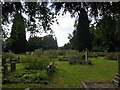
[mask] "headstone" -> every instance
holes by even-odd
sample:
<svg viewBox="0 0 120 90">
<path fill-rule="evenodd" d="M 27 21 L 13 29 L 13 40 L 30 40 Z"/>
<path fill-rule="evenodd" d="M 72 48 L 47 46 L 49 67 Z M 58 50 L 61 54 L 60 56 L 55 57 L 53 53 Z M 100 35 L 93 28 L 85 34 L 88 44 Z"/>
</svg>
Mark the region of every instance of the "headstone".
<svg viewBox="0 0 120 90">
<path fill-rule="evenodd" d="M 16 69 L 16 63 L 15 62 L 11 62 L 11 72 L 15 71 Z"/>
<path fill-rule="evenodd" d="M 19 55 L 17 60 L 19 63 L 20 59 L 20 58 Z"/>
<path fill-rule="evenodd" d="M 6 63 L 6 57 L 2 56 L 2 65 L 3 67 Z"/>
<path fill-rule="evenodd" d="M 8 67 L 6 63 L 3 67 L 3 74 L 6 74 L 8 71 Z"/>
<path fill-rule="evenodd" d="M 106 56 L 107 53 L 107 50 L 104 51 Z"/>
<path fill-rule="evenodd" d="M 88 52 L 86 47 L 85 56 L 85 60 L 87 63 L 88 59 Z"/>
<path fill-rule="evenodd" d="M 14 57 L 10 57 L 10 62 L 14 61 Z"/>
<path fill-rule="evenodd" d="M 46 71 L 47 69 L 47 74 L 49 77 L 50 73 L 50 68 L 48 64 Z"/>
</svg>

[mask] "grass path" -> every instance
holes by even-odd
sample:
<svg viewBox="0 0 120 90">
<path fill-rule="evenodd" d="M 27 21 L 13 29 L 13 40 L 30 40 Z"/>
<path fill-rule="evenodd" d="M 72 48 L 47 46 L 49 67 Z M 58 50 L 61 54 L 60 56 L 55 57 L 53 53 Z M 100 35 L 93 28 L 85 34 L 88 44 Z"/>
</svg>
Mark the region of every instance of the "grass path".
<svg viewBox="0 0 120 90">
<path fill-rule="evenodd" d="M 79 64 L 75 65 L 70 65 L 68 61 L 55 61 L 56 65 L 57 64 L 56 68 L 56 72 L 55 73 L 51 79 L 50 84 L 45 86 L 46 85 L 36 84 L 18 84 L 20 85 L 12 84 L 8 84 L 2 86 L 4 87 L 13 87 L 11 88 L 15 87 L 20 88 L 20 87 L 24 88 L 31 87 L 39 87 L 56 88 L 77 88 L 81 87 L 81 82 L 88 81 L 112 81 L 112 80 L 116 74 L 118 69 L 117 68 L 117 61 L 107 60 L 107 59 L 103 57 L 100 57 L 96 58 L 90 58 L 93 64 L 94 65 L 83 65 Z M 22 67 L 21 66 L 20 64 L 18 68 Z"/>
</svg>

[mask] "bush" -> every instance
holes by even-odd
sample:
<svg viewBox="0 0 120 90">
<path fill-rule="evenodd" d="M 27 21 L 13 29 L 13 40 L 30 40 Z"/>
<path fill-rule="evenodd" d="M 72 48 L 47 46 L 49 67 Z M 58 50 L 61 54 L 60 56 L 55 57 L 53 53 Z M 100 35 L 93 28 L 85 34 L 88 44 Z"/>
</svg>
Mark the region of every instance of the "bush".
<svg viewBox="0 0 120 90">
<path fill-rule="evenodd" d="M 36 57 L 42 56 L 43 52 L 41 49 L 37 49 L 33 52 L 31 52 L 32 56 L 38 56 Z"/>
<path fill-rule="evenodd" d="M 46 69 L 46 67 L 50 62 L 49 58 L 44 56 L 38 57 L 27 55 L 29 56 L 23 57 L 21 62 L 24 64 L 24 68 L 30 70 L 41 70 Z"/>
<path fill-rule="evenodd" d="M 89 52 L 88 55 L 88 57 L 92 57 L 90 58 L 97 57 L 98 56 L 96 52 Z"/>
<path fill-rule="evenodd" d="M 75 54 L 69 56 L 69 60 L 70 64 L 76 64 L 81 62 L 82 60 L 83 62 L 82 55 L 79 53 Z"/>
<path fill-rule="evenodd" d="M 106 56 L 109 60 L 117 60 L 117 53 L 113 52 L 109 52 L 111 53 L 107 53 Z"/>
<path fill-rule="evenodd" d="M 10 73 L 5 79 L 4 77 L 3 82 L 4 80 L 10 83 L 17 83 L 15 82 L 19 83 L 26 82 L 24 83 L 31 82 L 40 82 L 41 81 L 40 78 L 43 78 L 43 80 L 48 80 L 47 72 L 44 70 L 19 70 L 21 71 L 16 71 L 12 73 Z"/>
<path fill-rule="evenodd" d="M 11 51 L 7 53 L 3 52 L 2 51 L 2 55 L 6 57 L 6 58 L 15 57 L 16 55 L 12 52 Z"/>
<path fill-rule="evenodd" d="M 97 52 L 97 55 L 100 56 L 105 56 L 105 52 Z"/>
<path fill-rule="evenodd" d="M 92 60 L 88 60 L 87 62 L 89 65 L 93 65 L 91 61 Z"/>
<path fill-rule="evenodd" d="M 64 50 L 57 50 L 58 55 L 62 56 L 65 55 L 66 55 L 66 51 Z"/>
<path fill-rule="evenodd" d="M 65 56 L 59 56 L 58 59 L 60 61 L 68 61 L 68 58 Z"/>
</svg>

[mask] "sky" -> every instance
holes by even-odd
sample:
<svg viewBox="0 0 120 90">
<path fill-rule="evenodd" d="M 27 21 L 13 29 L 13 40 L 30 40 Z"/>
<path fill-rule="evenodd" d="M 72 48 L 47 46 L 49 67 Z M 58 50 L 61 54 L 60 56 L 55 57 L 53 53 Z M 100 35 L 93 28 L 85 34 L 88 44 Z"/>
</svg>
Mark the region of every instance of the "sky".
<svg viewBox="0 0 120 90">
<path fill-rule="evenodd" d="M 53 29 L 54 33 L 57 38 L 58 46 L 61 47 L 59 46 L 64 46 L 64 44 L 69 42 L 68 35 L 69 37 L 69 32 L 71 35 L 74 29 L 74 26 L 75 18 L 71 18 L 70 14 L 68 13 L 67 13 L 63 16 L 61 15 L 57 17 L 58 19 L 59 24 L 58 26 L 55 22 L 51 27 Z"/>
<path fill-rule="evenodd" d="M 55 23 L 51 26 L 51 27 L 54 32 L 55 37 L 56 35 L 58 45 L 59 47 L 64 46 L 64 44 L 68 43 L 69 41 L 68 37 L 70 32 L 71 35 L 74 29 L 74 26 L 75 18 L 71 18 L 70 13 L 67 12 L 67 13 L 62 16 L 61 14 L 58 16 L 57 17 L 59 24 L 59 25 Z M 44 33 L 36 35 L 39 36 L 41 37 L 47 35 Z M 26 38 L 28 41 L 29 37 L 29 33 L 30 32 L 26 33 Z M 11 29 L 12 25 L 12 24 L 13 23 L 9 24 L 9 29 Z M 12 30 L 8 31 L 10 34 L 11 31 Z M 9 35 L 8 36 L 9 38 Z"/>
<path fill-rule="evenodd" d="M 57 17 L 59 24 L 59 25 L 55 23 L 51 26 L 51 27 L 54 32 L 55 37 L 57 38 L 57 42 L 59 47 L 64 46 L 64 44 L 68 43 L 69 41 L 68 37 L 70 32 L 71 35 L 74 29 L 74 26 L 75 18 L 71 18 L 70 13 L 67 12 L 67 13 L 62 16 L 61 14 L 58 16 Z M 44 33 L 41 33 L 43 34 L 38 34 L 36 35 L 42 37 L 48 34 Z M 26 35 L 27 41 L 29 37 L 29 33 L 27 33 Z"/>
</svg>

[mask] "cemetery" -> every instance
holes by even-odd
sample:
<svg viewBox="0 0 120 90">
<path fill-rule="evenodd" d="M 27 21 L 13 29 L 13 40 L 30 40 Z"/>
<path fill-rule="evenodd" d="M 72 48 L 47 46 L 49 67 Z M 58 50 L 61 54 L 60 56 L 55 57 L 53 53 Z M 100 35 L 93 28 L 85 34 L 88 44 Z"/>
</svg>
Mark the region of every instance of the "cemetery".
<svg viewBox="0 0 120 90">
<path fill-rule="evenodd" d="M 119 82 L 118 62 L 117 59 L 113 60 L 109 60 L 107 57 L 104 52 L 100 52 L 100 56 L 98 51 L 96 53 L 95 57 L 93 52 L 86 51 L 88 52 L 81 52 L 69 50 L 49 50 L 45 51 L 37 50 L 33 52 L 32 55 L 27 53 L 23 55 L 10 53 L 4 53 L 2 58 L 3 72 L 3 81 L 2 79 L 3 84 L 3 88 L 8 88 L 6 87 L 13 88 L 28 88 L 26 87 L 34 88 L 40 88 L 38 87 L 47 88 L 52 88 L 56 87 L 66 88 L 64 87 L 71 88 L 77 88 L 75 87 L 82 88 L 118 88 Z M 38 55 L 39 55 L 38 59 L 41 60 L 40 58 L 44 59 L 47 62 L 37 62 L 37 59 L 36 61 L 36 65 L 33 61 L 31 62 L 30 60 L 34 60 L 32 58 L 32 56 L 35 60 Z M 87 57 L 88 61 L 86 61 L 85 55 L 87 55 Z M 105 56 L 101 56 L 101 53 L 105 54 L 104 55 Z M 66 60 L 64 61 L 65 60 L 61 60 L 65 58 L 66 56 Z M 73 63 L 71 65 L 71 58 Z M 88 62 L 89 60 L 91 63 L 90 65 Z M 28 62 L 27 60 L 29 60 L 29 62 L 29 63 L 25 63 Z M 43 55 L 45 56 L 46 54 L 46 57 L 43 57 Z M 95 85 L 97 87 L 94 87 L 94 83 Z M 60 61 L 59 58 L 59 57 L 61 57 Z M 46 60 L 48 59 L 49 59 L 49 61 Z M 47 59 L 45 59 L 43 58 L 47 58 Z M 55 53 L 50 53 L 53 52 Z M 61 54 L 62 52 L 62 56 Z M 92 58 L 91 56 L 92 54 Z M 19 59 L 19 63 L 18 61 Z M 38 63 L 38 67 L 37 65 Z M 44 66 L 45 64 L 45 68 Z"/>
<path fill-rule="evenodd" d="M 57 88 L 83 89 L 87 90 L 96 89 L 107 89 L 120 90 L 120 1 L 116 2 L 111 1 L 105 2 L 75 2 L 75 0 L 70 0 L 70 2 L 58 2 L 50 0 L 46 2 L 39 0 L 31 2 L 27 2 L 26 0 L 18 0 L 18 2 L 14 2 L 14 0 L 6 1 L 7 0 L 2 0 L 0 5 L 2 14 L 1 15 L 1 27 L 0 38 L 1 46 L 0 51 L 2 51 L 1 60 L 0 59 L 1 65 L 1 81 L 3 90 L 13 89 L 18 90 L 18 89 L 23 90 L 34 90 L 43 88 Z"/>
</svg>

